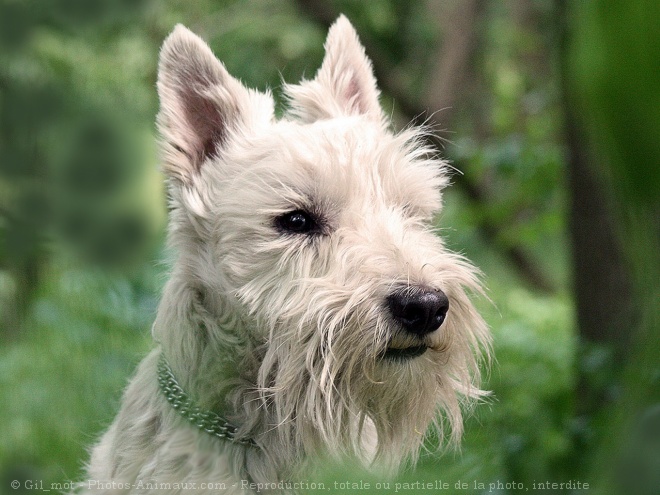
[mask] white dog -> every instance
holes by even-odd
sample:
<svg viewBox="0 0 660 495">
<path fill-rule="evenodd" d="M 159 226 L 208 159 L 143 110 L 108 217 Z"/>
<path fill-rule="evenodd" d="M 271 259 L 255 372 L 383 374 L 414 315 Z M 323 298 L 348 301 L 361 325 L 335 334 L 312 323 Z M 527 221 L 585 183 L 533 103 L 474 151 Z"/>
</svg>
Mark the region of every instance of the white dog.
<svg viewBox="0 0 660 495">
<path fill-rule="evenodd" d="M 394 135 L 380 107 L 371 65 L 350 22 L 341 16 L 328 33 L 323 64 L 314 79 L 285 87 L 290 109 L 280 121 L 274 118 L 272 95 L 251 90 L 232 78 L 203 41 L 180 25 L 167 39 L 161 51 L 158 84 L 161 106 L 158 122 L 171 202 L 169 242 L 177 253 L 152 332 L 158 347 L 142 362 L 125 393 L 120 413 L 93 452 L 86 489 L 120 493 L 242 493 L 267 490 L 294 492 L 323 459 L 355 460 L 366 468 L 394 472 L 406 462 L 413 462 L 426 434 L 433 428 L 457 441 L 462 433 L 461 405 L 479 397 L 479 360 L 489 352 L 490 333 L 465 293 L 480 290 L 473 267 L 462 257 L 447 250 L 434 231 L 433 217 L 441 208 L 440 190 L 448 183 L 447 167 L 425 143 L 423 130 L 410 128 Z"/>
</svg>

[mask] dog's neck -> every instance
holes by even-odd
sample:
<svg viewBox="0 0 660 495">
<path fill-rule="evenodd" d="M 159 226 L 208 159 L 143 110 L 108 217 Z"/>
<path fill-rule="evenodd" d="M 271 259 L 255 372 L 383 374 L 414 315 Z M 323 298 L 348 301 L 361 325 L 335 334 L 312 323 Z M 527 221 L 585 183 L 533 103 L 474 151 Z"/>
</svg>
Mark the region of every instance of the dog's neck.
<svg viewBox="0 0 660 495">
<path fill-rule="evenodd" d="M 255 388 L 257 369 L 250 369 L 249 363 L 257 366 L 258 345 L 246 337 L 251 334 L 241 327 L 245 324 L 234 316 L 235 312 L 228 307 L 228 302 L 210 295 L 208 289 L 204 289 L 190 283 L 188 276 L 175 268 L 173 274 L 165 287 L 153 330 L 154 337 L 159 343 L 180 386 L 195 399 L 199 407 L 222 413 L 231 418 L 237 411 L 231 410 L 230 397 L 239 384 L 246 388 Z"/>
<path fill-rule="evenodd" d="M 250 438 L 240 438 L 236 436 L 238 428 L 225 418 L 214 411 L 205 410 L 196 405 L 194 400 L 179 384 L 163 352 L 161 353 L 158 364 L 158 371 L 157 376 L 161 392 L 171 406 L 184 418 L 196 427 L 213 437 L 239 445 L 256 447 L 255 442 Z"/>
<path fill-rule="evenodd" d="M 314 427 L 306 423 L 304 414 L 295 414 L 287 419 L 289 432 L 284 435 L 276 425 L 282 426 L 282 421 L 258 385 L 260 368 L 268 343 L 252 340 L 255 332 L 245 329 L 246 321 L 226 317 L 236 313 L 230 309 L 230 301 L 204 299 L 198 287 L 191 285 L 188 278 L 177 276 L 176 269 L 163 292 L 163 297 L 154 326 L 154 334 L 167 358 L 173 373 L 183 390 L 192 397 L 201 409 L 213 411 L 237 427 L 236 437 L 254 439 L 258 447 L 239 445 L 234 447 L 254 451 L 254 456 L 246 455 L 246 465 L 236 466 L 238 471 L 250 477 L 249 459 L 259 455 L 261 460 L 255 464 L 261 472 L 270 472 L 280 479 L 295 477 L 302 472 L 311 473 L 317 465 L 308 465 L 311 459 L 323 459 L 326 453 L 323 441 Z M 357 461 L 365 467 L 373 460 L 374 445 L 365 445 L 363 454 Z M 353 433 L 374 427 L 372 423 L 356 417 Z M 365 435 L 371 441 L 375 441 L 375 435 Z M 268 446 L 266 451 L 258 446 Z M 219 438 L 219 442 L 229 443 Z"/>
<path fill-rule="evenodd" d="M 269 408 L 260 397 L 257 388 L 257 375 L 265 344 L 249 340 L 245 337 L 252 334 L 241 327 L 245 322 L 225 316 L 233 314 L 229 309 L 224 314 L 220 308 L 225 302 L 213 301 L 213 307 L 201 296 L 199 288 L 191 285 L 186 277 L 178 276 L 176 269 L 166 285 L 153 329 L 153 333 L 167 359 L 172 373 L 182 390 L 193 399 L 201 410 L 210 411 L 222 417 L 226 422 L 236 426 L 236 438 L 250 439 L 250 446 L 244 443 L 234 444 L 220 438 L 216 440 L 236 448 L 247 449 L 255 453 L 245 456 L 246 465 L 235 467 L 242 475 L 251 478 L 249 460 L 261 455 L 262 460 L 254 463 L 261 471 L 275 473 L 278 477 L 291 475 L 299 461 L 293 460 L 301 453 L 292 449 L 290 445 L 286 447 L 278 437 Z M 270 446 L 268 452 L 252 444 L 252 439 L 258 439 L 257 444 Z M 237 345 L 239 339 L 244 340 Z"/>
</svg>

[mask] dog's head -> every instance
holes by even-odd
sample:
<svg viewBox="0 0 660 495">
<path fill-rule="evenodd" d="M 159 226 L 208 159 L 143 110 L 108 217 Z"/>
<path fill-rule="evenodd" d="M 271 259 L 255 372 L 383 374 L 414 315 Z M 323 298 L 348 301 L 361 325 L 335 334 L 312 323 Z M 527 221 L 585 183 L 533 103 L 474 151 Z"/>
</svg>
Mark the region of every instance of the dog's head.
<svg viewBox="0 0 660 495">
<path fill-rule="evenodd" d="M 424 142 L 422 131 L 411 128 L 394 135 L 378 101 L 379 94 L 370 64 L 351 24 L 342 16 L 329 31 L 324 62 L 314 79 L 284 87 L 290 103 L 287 115 L 276 121 L 271 95 L 247 89 L 231 76 L 203 41 L 183 27 L 177 27 L 162 48 L 158 86 L 161 102 L 159 118 L 165 170 L 169 178 L 172 201 L 170 237 L 180 252 L 178 268 L 203 295 L 205 307 L 219 319 L 222 334 L 206 337 L 234 345 L 235 367 L 250 367 L 249 361 L 258 355 L 250 380 L 262 399 L 261 410 L 267 410 L 280 438 L 310 447 L 317 443 L 332 451 L 360 450 L 362 428 L 375 428 L 378 435 L 377 457 L 396 463 L 419 446 L 430 423 L 436 420 L 438 407 L 444 410 L 455 439 L 461 434 L 460 400 L 479 396 L 477 359 L 489 340 L 488 331 L 465 292 L 479 289 L 474 270 L 465 259 L 448 251 L 434 231 L 434 217 L 441 208 L 440 190 L 447 184 L 446 166 Z"/>
</svg>

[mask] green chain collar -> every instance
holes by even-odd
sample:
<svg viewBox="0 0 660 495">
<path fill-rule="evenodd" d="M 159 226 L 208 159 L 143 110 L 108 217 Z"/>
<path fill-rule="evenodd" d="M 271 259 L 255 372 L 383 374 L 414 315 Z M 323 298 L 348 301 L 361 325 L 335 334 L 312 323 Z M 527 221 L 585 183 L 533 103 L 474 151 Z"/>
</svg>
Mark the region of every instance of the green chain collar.
<svg viewBox="0 0 660 495">
<path fill-rule="evenodd" d="M 196 427 L 217 438 L 224 439 L 237 444 L 254 446 L 256 445 L 252 439 L 237 439 L 235 435 L 238 428 L 219 415 L 211 411 L 204 411 L 194 404 L 193 400 L 185 393 L 178 383 L 163 353 L 161 353 L 158 365 L 158 379 L 161 389 L 167 400 L 175 410 Z"/>
</svg>

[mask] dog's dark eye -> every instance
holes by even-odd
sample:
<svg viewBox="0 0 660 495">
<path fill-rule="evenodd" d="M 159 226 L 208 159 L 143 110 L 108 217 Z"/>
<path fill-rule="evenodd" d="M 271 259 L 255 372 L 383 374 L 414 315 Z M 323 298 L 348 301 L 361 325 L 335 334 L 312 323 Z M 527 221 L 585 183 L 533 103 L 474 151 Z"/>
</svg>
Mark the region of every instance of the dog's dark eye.
<svg viewBox="0 0 660 495">
<path fill-rule="evenodd" d="M 300 233 L 302 234 L 314 232 L 318 230 L 318 226 L 312 215 L 305 211 L 301 210 L 298 210 L 281 215 L 277 220 L 277 224 L 282 230 L 293 233 Z"/>
</svg>

